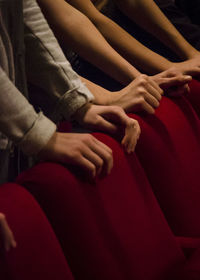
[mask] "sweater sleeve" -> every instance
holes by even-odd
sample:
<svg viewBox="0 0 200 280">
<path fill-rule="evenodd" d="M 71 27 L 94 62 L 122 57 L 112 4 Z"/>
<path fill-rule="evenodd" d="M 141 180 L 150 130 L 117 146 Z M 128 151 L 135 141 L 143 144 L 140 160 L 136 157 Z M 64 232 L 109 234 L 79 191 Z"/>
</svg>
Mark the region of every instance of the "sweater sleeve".
<svg viewBox="0 0 200 280">
<path fill-rule="evenodd" d="M 53 119 L 58 120 L 62 118 L 68 119 L 81 107 L 92 100 L 93 96 L 84 84 L 80 80 L 77 74 L 72 69 L 70 64 L 65 57 L 55 37 L 49 27 L 42 13 L 35 0 L 25 0 L 24 3 L 25 38 L 26 48 L 26 63 L 28 78 L 31 83 L 38 86 L 44 90 L 45 94 L 48 94 L 55 104 L 53 114 Z"/>
<path fill-rule="evenodd" d="M 29 103 L 25 97 L 23 96 L 9 79 L 5 72 L 4 72 L 0 66 L 0 131 L 6 135 L 9 138 L 17 145 L 21 148 L 24 153 L 30 155 L 35 155 L 39 152 L 52 136 L 56 129 L 55 124 L 41 113 L 37 114 L 34 109 Z"/>
</svg>

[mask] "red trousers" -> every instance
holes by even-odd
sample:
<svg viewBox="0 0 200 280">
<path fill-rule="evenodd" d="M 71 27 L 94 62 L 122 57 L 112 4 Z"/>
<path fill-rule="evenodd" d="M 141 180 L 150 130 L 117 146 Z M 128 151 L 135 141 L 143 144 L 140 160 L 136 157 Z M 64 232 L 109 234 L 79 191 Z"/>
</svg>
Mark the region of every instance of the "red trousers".
<svg viewBox="0 0 200 280">
<path fill-rule="evenodd" d="M 4 213 L 17 241 L 17 247 L 9 252 L 4 254 L 0 251 L 0 279 L 3 280 L 53 280 L 57 279 L 62 280 L 72 280 L 73 278 L 69 269 L 62 251 L 54 233 L 50 225 L 40 207 L 31 195 L 23 188 L 15 184 L 7 184 L 0 186 L 0 212 Z"/>
</svg>

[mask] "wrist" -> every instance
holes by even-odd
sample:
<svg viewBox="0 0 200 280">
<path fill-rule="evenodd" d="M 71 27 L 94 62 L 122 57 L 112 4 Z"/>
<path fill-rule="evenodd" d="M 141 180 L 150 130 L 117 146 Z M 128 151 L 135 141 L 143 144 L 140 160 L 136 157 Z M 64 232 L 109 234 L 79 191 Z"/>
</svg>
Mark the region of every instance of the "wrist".
<svg viewBox="0 0 200 280">
<path fill-rule="evenodd" d="M 80 124 L 83 119 L 87 111 L 91 108 L 92 104 L 90 103 L 86 103 L 88 104 L 85 104 L 81 107 L 73 114 L 72 118 L 78 122 L 79 122 Z"/>
<path fill-rule="evenodd" d="M 161 72 L 168 70 L 170 68 L 174 67 L 174 65 L 175 63 L 170 61 L 166 59 L 165 58 L 164 64 L 163 62 L 160 66 L 160 72 L 159 70 L 158 74 Z"/>
<path fill-rule="evenodd" d="M 187 60 L 192 59 L 198 57 L 199 57 L 200 53 L 199 51 L 193 48 L 193 49 L 190 50 L 190 52 L 188 52 L 186 59 Z"/>
<path fill-rule="evenodd" d="M 112 99 L 111 97 L 110 102 L 109 106 L 110 105 L 115 105 L 123 108 L 122 99 L 123 101 L 123 97 L 126 93 L 127 95 L 126 88 L 127 87 L 123 88 L 123 89 L 119 91 L 111 92 L 112 96 L 111 94 Z"/>
</svg>

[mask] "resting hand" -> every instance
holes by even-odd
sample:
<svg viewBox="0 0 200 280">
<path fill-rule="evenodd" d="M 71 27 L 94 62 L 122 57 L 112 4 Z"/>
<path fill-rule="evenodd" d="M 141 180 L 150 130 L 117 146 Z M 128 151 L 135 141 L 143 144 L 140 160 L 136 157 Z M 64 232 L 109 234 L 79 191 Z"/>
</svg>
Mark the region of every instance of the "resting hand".
<svg viewBox="0 0 200 280">
<path fill-rule="evenodd" d="M 199 54 L 197 55 L 196 55 L 192 58 L 182 62 L 179 62 L 173 63 L 173 66 L 179 71 L 183 74 L 188 75 L 190 75 L 195 78 L 199 79 L 200 77 L 200 54 Z"/>
<path fill-rule="evenodd" d="M 156 75 L 152 76 L 152 78 L 165 92 L 167 94 L 171 96 L 179 96 L 185 93 L 189 92 L 189 88 L 188 83 L 189 82 L 192 80 L 192 77 L 188 75 L 182 74 L 180 70 L 178 68 L 174 67 L 171 68 Z"/>
<path fill-rule="evenodd" d="M 7 222 L 4 214 L 0 213 L 0 246 L 7 251 L 8 251 L 12 248 L 15 248 L 16 246 L 16 242 L 14 238 L 14 236 Z"/>
<path fill-rule="evenodd" d="M 143 74 L 139 76 L 132 82 L 126 87 L 120 91 L 113 93 L 113 99 L 112 103 L 121 107 L 128 113 L 133 112 L 143 111 L 152 114 L 155 112 L 155 108 L 157 108 L 162 97 L 163 91 L 151 77 Z"/>
<path fill-rule="evenodd" d="M 112 168 L 113 164 L 112 150 L 104 144 L 96 139 L 96 138 L 89 134 L 71 133 L 60 133 L 56 132 L 49 141 L 39 154 L 38 157 L 42 160 L 48 160 L 62 163 L 66 164 L 70 164 L 82 168 L 89 176 L 93 178 L 97 175 L 104 174 L 109 174 Z"/>
<path fill-rule="evenodd" d="M 121 142 L 127 152 L 130 153 L 134 151 L 138 139 L 140 134 L 140 129 L 139 125 L 137 121 L 133 119 L 128 117 L 125 113 L 123 109 L 117 106 L 103 106 L 93 105 L 89 104 L 81 108 L 77 113 L 75 117 L 81 124 L 88 128 L 92 129 L 99 130 L 113 134 L 123 130 L 124 136 Z"/>
</svg>

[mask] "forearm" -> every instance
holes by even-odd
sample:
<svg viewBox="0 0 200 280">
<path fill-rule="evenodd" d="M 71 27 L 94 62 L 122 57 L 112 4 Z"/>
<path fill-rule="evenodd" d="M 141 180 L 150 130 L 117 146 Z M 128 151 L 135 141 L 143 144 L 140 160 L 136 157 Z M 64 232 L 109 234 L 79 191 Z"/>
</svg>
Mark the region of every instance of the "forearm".
<svg viewBox="0 0 200 280">
<path fill-rule="evenodd" d="M 115 97 L 118 95 L 114 93 L 116 92 L 112 92 L 88 80 L 83 77 L 80 77 L 81 79 L 86 85 L 92 93 L 94 97 L 93 103 L 97 105 L 112 105 L 115 100 Z"/>
<path fill-rule="evenodd" d="M 197 52 L 183 37 L 162 12 L 153 0 L 115 0 L 122 12 L 148 32 L 155 36 L 166 45 L 172 49 L 180 58 L 184 59 L 188 59 L 193 57 Z"/>
<path fill-rule="evenodd" d="M 169 61 L 148 49 L 141 44 L 130 35 L 118 25 L 108 18 L 101 14 L 89 0 L 79 1 L 81 0 L 68 0 L 70 3 L 86 15 L 95 25 L 102 34 L 106 40 L 110 43 L 115 50 L 137 68 L 138 68 L 142 71 L 153 74 L 164 70 L 168 68 L 170 63 Z"/>
<path fill-rule="evenodd" d="M 58 39 L 68 47 L 72 49 L 85 59 L 96 66 L 121 83 L 126 84 L 132 81 L 139 73 L 136 69 L 115 51 L 107 42 L 88 18 L 80 12 L 70 5 L 63 0 L 38 0 L 48 21 L 55 33 Z"/>
<path fill-rule="evenodd" d="M 102 15 L 102 19 L 99 19 L 96 23 L 96 25 L 100 31 L 105 37 L 112 46 L 125 58 L 133 65 L 141 71 L 150 74 L 154 74 L 165 70 L 169 68 L 171 64 L 168 60 L 152 51 L 143 45 L 125 31 L 120 27 L 112 21 Z"/>
</svg>

